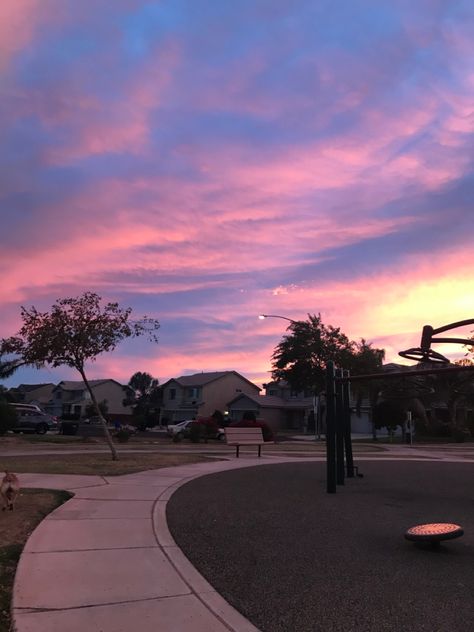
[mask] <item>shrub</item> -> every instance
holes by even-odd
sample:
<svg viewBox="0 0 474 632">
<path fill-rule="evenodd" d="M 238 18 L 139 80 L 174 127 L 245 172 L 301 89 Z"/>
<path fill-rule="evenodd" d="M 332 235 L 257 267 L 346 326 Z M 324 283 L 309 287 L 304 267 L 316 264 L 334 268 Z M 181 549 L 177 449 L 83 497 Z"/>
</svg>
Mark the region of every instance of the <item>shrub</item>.
<svg viewBox="0 0 474 632">
<path fill-rule="evenodd" d="M 9 430 L 13 429 L 17 422 L 17 414 L 16 410 L 5 401 L 0 400 L 0 435 L 4 435 Z"/>
<path fill-rule="evenodd" d="M 123 443 L 127 442 L 130 438 L 131 434 L 129 430 L 127 429 L 121 429 L 116 432 L 115 436 L 118 441 L 118 442 Z"/>
<path fill-rule="evenodd" d="M 199 442 L 201 438 L 203 427 L 201 423 L 195 422 L 191 424 L 190 425 L 189 437 L 191 441 L 191 442 L 196 443 L 200 443 Z"/>
</svg>

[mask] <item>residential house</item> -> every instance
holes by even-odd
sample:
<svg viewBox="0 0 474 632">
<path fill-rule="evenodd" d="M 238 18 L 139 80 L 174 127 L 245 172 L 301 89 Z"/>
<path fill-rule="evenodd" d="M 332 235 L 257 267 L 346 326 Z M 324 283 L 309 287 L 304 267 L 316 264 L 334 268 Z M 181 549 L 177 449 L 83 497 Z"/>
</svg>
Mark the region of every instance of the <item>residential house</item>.
<svg viewBox="0 0 474 632">
<path fill-rule="evenodd" d="M 62 381 L 52 390 L 52 397 L 47 409 L 51 414 L 58 416 L 72 416 L 78 419 L 86 416 L 86 407 L 91 404 L 90 395 L 83 381 Z M 128 387 L 124 386 L 118 382 L 112 379 L 97 380 L 91 380 L 89 383 L 98 402 L 105 402 L 107 406 L 107 415 L 109 419 L 114 420 L 127 421 L 130 417 L 133 409 L 129 406 L 124 406 L 123 401 L 126 397 Z"/>
<path fill-rule="evenodd" d="M 319 401 L 306 393 L 294 391 L 284 380 L 262 385 L 265 390 L 265 395 L 253 394 L 249 395 L 243 393 L 238 395 L 228 402 L 227 408 L 231 421 L 239 421 L 245 411 L 253 411 L 257 418 L 269 424 L 274 431 L 285 429 L 289 430 L 302 431 L 308 428 L 311 416 L 313 416 Z"/>
<path fill-rule="evenodd" d="M 235 371 L 223 371 L 221 372 L 205 372 L 170 379 L 162 385 L 162 403 L 161 422 L 167 424 L 195 418 L 199 416 L 210 416 L 216 409 L 224 413 L 227 409 L 227 403 L 240 394 L 252 396 L 258 396 L 260 388 Z"/>
<path fill-rule="evenodd" d="M 260 419 L 268 423 L 274 431 L 283 430 L 292 430 L 296 432 L 315 433 L 317 427 L 323 435 L 325 428 L 325 396 L 315 397 L 308 393 L 295 391 L 286 381 L 282 380 L 264 384 L 265 394 L 249 396 L 241 393 L 228 403 L 227 408 L 230 420 L 239 421 L 245 411 L 252 411 Z M 356 401 L 351 401 L 351 425 L 353 433 L 371 433 L 371 427 L 368 401 L 364 399 L 356 414 Z"/>
<path fill-rule="evenodd" d="M 55 386 L 53 383 L 42 383 L 40 384 L 21 384 L 17 387 L 11 388 L 10 392 L 15 402 L 33 404 L 37 405 L 46 412 L 49 412 L 48 406 L 52 398 L 52 393 Z"/>
</svg>

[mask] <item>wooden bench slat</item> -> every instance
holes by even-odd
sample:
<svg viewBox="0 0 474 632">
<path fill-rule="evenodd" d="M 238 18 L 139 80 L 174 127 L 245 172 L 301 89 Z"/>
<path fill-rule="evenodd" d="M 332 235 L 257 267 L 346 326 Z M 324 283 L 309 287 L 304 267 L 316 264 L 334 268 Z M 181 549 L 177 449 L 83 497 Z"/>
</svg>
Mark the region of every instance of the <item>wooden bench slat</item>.
<svg viewBox="0 0 474 632">
<path fill-rule="evenodd" d="M 262 429 L 257 427 L 250 428 L 240 427 L 231 427 L 229 428 L 225 428 L 225 433 L 226 443 L 232 446 L 236 446 L 236 456 L 239 457 L 239 447 L 242 445 L 254 445 L 258 447 L 258 455 L 260 458 L 261 451 L 261 447 L 264 443 Z"/>
</svg>

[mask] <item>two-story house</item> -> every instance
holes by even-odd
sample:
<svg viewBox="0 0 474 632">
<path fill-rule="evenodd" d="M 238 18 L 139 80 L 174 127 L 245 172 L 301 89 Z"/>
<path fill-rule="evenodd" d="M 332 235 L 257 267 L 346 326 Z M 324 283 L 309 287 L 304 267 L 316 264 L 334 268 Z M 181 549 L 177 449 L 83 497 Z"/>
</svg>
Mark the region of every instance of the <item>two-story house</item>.
<svg viewBox="0 0 474 632">
<path fill-rule="evenodd" d="M 55 387 L 54 383 L 42 383 L 40 384 L 21 384 L 17 387 L 11 388 L 10 393 L 15 402 L 33 404 L 37 405 L 46 412 L 50 412 L 48 406 L 52 397 L 52 392 Z"/>
<path fill-rule="evenodd" d="M 52 391 L 51 399 L 47 407 L 48 412 L 59 417 L 65 415 L 70 415 L 79 418 L 86 416 L 86 407 L 91 404 L 91 400 L 90 395 L 83 381 L 61 381 Z M 124 406 L 123 403 L 127 393 L 127 387 L 112 379 L 92 380 L 89 383 L 98 402 L 105 402 L 107 406 L 107 415 L 110 419 L 114 417 L 119 420 L 124 420 L 132 414 L 132 410 L 130 406 Z"/>
<path fill-rule="evenodd" d="M 200 416 L 210 416 L 216 410 L 226 412 L 228 402 L 240 394 L 245 394 L 257 398 L 260 388 L 235 371 L 224 371 L 222 372 L 205 372 L 170 379 L 162 385 L 162 405 L 161 422 L 167 424 L 175 423 L 183 420 L 196 418 Z"/>
<path fill-rule="evenodd" d="M 310 417 L 317 410 L 318 400 L 307 394 L 295 391 L 284 381 L 278 381 L 262 385 L 266 391 L 264 395 L 254 395 L 240 394 L 228 403 L 227 408 L 230 420 L 239 421 L 245 411 L 251 411 L 255 413 L 256 417 L 263 420 L 271 426 L 274 431 L 284 429 L 302 431 L 309 427 Z"/>
</svg>

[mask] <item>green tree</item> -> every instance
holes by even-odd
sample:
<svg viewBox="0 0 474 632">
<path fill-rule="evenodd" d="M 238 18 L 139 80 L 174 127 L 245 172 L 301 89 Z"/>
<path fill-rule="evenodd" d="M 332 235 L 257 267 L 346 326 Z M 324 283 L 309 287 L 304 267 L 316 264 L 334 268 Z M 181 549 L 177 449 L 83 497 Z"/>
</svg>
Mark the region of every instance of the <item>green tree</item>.
<svg viewBox="0 0 474 632">
<path fill-rule="evenodd" d="M 113 460 L 117 460 L 118 456 L 106 423 L 85 372 L 86 362 L 95 360 L 101 353 L 113 351 L 121 341 L 147 334 L 152 341 L 157 342 L 156 330 L 160 327 L 157 320 L 146 317 L 138 321 L 131 321 L 131 308 L 122 309 L 116 302 L 101 305 L 101 296 L 91 292 L 85 292 L 82 296 L 57 300 L 49 312 L 41 312 L 34 308 L 21 308 L 22 327 L 16 335 L 0 341 L 0 355 L 14 355 L 14 361 L 40 368 L 46 365 L 57 367 L 65 365 L 77 369 L 89 393 L 97 414 L 103 426 L 105 436 L 110 448 Z"/>
<path fill-rule="evenodd" d="M 10 405 L 7 401 L 0 397 L 0 435 L 4 435 L 9 430 L 15 427 L 17 420 L 17 413 L 13 406 Z"/>
<path fill-rule="evenodd" d="M 404 433 L 405 428 L 406 410 L 402 402 L 396 399 L 382 400 L 376 404 L 373 411 L 373 422 L 377 428 L 381 428 L 386 427 L 389 432 L 391 438 L 399 425 Z"/>
<path fill-rule="evenodd" d="M 373 348 L 371 343 L 362 338 L 359 342 L 354 343 L 354 355 L 351 361 L 351 375 L 371 375 L 381 373 L 385 354 L 385 349 Z M 377 379 L 372 378 L 372 380 L 353 382 L 351 386 L 356 402 L 356 413 L 359 417 L 362 403 L 365 398 L 369 400 L 369 419 L 372 429 L 372 434 L 373 440 L 377 440 L 377 427 L 374 417 L 374 410 L 379 398 L 381 387 L 381 382 Z"/>
<path fill-rule="evenodd" d="M 471 405 L 474 400 L 474 371 L 460 372 L 451 371 L 448 364 L 445 372 L 435 374 L 427 378 L 428 383 L 431 387 L 432 393 L 428 399 L 429 402 L 433 401 L 442 402 L 446 405 L 448 416 L 448 421 L 453 433 L 458 434 L 466 431 L 467 419 L 467 412 L 466 408 Z M 474 366 L 474 364 L 468 357 L 453 363 L 459 366 Z"/>
<path fill-rule="evenodd" d="M 92 417 L 96 415 L 96 409 L 94 404 L 92 403 L 86 405 L 85 409 L 85 413 L 87 417 Z M 105 418 L 108 412 L 108 403 L 105 399 L 99 402 L 98 401 L 98 406 L 101 412 L 104 417 Z"/>
<path fill-rule="evenodd" d="M 7 360 L 0 355 L 0 379 L 5 379 L 11 377 L 15 371 L 23 365 L 24 363 L 17 359 L 13 359 Z"/>
<path fill-rule="evenodd" d="M 128 385 L 129 393 L 123 404 L 133 406 L 134 416 L 140 421 L 140 425 L 144 430 L 149 422 L 154 415 L 155 418 L 161 402 L 161 394 L 158 379 L 146 372 L 137 372 L 131 376 Z"/>
<path fill-rule="evenodd" d="M 298 391 L 308 391 L 318 395 L 325 387 L 327 361 L 333 361 L 336 366 L 350 370 L 352 374 L 373 373 L 382 363 L 384 356 L 384 350 L 374 348 L 363 339 L 359 342 L 352 341 L 338 328 L 323 323 L 320 314 L 316 315 L 308 314 L 308 319 L 304 321 L 294 321 L 287 329 L 290 333 L 284 336 L 281 342 L 277 346 L 272 357 L 272 379 L 277 380 L 286 380 L 292 388 Z"/>
</svg>

